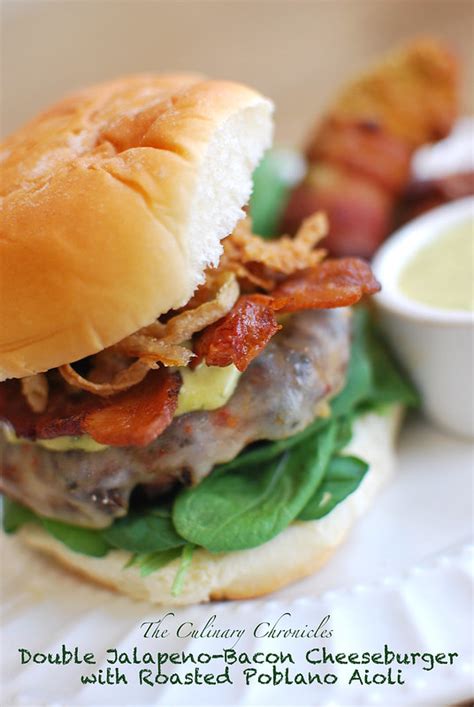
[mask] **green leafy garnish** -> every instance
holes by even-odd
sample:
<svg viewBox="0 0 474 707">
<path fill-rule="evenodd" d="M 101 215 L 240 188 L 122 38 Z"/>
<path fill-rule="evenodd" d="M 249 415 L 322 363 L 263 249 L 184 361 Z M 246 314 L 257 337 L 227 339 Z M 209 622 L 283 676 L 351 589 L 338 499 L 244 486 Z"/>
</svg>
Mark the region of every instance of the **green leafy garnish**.
<svg viewBox="0 0 474 707">
<path fill-rule="evenodd" d="M 90 529 L 65 523 L 37 515 L 32 511 L 4 496 L 3 501 L 3 527 L 6 533 L 14 532 L 24 525 L 33 522 L 39 524 L 52 536 L 74 551 L 87 555 L 97 557 L 102 557 L 109 551 L 111 547 L 102 534 L 101 530 Z"/>
<path fill-rule="evenodd" d="M 171 595 L 175 597 L 180 595 L 184 587 L 185 579 L 191 563 L 194 552 L 196 548 L 194 545 L 186 545 L 182 551 L 180 566 L 172 584 Z"/>
<path fill-rule="evenodd" d="M 356 490 L 369 468 L 368 464 L 360 459 L 352 456 L 335 456 L 330 460 L 322 483 L 298 516 L 298 520 L 315 520 L 324 517 L 348 496 Z"/>
<path fill-rule="evenodd" d="M 132 566 L 138 566 L 140 570 L 140 576 L 145 577 L 154 572 L 169 564 L 176 559 L 182 554 L 182 547 L 177 547 L 166 550 L 143 554 L 137 554 L 133 555 L 123 568 L 126 569 Z"/>
<path fill-rule="evenodd" d="M 36 520 L 37 518 L 31 510 L 4 496 L 3 499 L 3 530 L 7 533 L 14 533 L 25 524 Z"/>
<path fill-rule="evenodd" d="M 253 190 L 250 202 L 250 212 L 252 219 L 253 232 L 266 239 L 270 239 L 278 235 L 280 221 L 288 200 L 292 186 L 301 177 L 302 159 L 300 155 L 290 150 L 280 149 L 274 149 L 268 151 L 253 174 Z"/>
<path fill-rule="evenodd" d="M 362 411 L 376 409 L 381 405 L 396 403 L 401 403 L 408 406 L 416 406 L 419 402 L 418 394 L 406 377 L 401 374 L 400 370 L 371 321 L 368 312 L 365 308 L 359 307 L 353 311 L 353 335 L 350 359 L 345 387 L 331 402 L 332 415 L 338 416 L 350 413 L 356 410 Z"/>
<path fill-rule="evenodd" d="M 135 553 L 154 553 L 180 547 L 185 544 L 185 540 L 176 533 L 171 517 L 171 511 L 167 508 L 152 508 L 137 512 L 132 511 L 125 517 L 117 520 L 109 527 L 103 531 L 103 536 L 113 547 L 126 550 Z"/>
<path fill-rule="evenodd" d="M 408 377 L 400 374 L 400 369 L 389 352 L 379 332 L 375 329 L 371 328 L 367 312 L 360 310 L 365 318 L 364 326 L 366 330 L 365 334 L 369 342 L 372 373 L 372 387 L 368 400 L 364 402 L 364 407 L 370 409 L 376 409 L 396 402 L 400 402 L 410 407 L 418 406 L 420 401 L 418 393 L 409 381 Z"/>
<path fill-rule="evenodd" d="M 190 542 L 214 552 L 244 549 L 258 546 L 277 535 L 292 522 L 308 501 L 320 482 L 333 449 L 336 435 L 336 425 L 327 425 L 323 432 L 310 438 L 263 465 L 251 465 L 231 471 L 220 469 L 208 476 L 195 487 L 180 493 L 173 507 L 173 520 L 178 532 Z"/>
<path fill-rule="evenodd" d="M 43 527 L 47 532 L 72 550 L 76 552 L 95 557 L 101 557 L 107 554 L 111 547 L 100 531 L 71 525 L 54 520 L 45 518 L 39 518 Z"/>
</svg>

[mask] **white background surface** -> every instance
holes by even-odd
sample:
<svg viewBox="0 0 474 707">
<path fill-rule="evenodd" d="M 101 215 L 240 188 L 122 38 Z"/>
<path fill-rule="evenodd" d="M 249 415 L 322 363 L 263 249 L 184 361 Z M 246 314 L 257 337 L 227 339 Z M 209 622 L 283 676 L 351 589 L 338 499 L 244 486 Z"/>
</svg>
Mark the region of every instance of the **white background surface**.
<svg viewBox="0 0 474 707">
<path fill-rule="evenodd" d="M 141 71 L 200 71 L 210 76 L 241 81 L 256 87 L 275 101 L 277 108 L 277 141 L 289 146 L 303 144 L 316 116 L 322 112 L 345 81 L 389 49 L 420 35 L 431 34 L 451 45 L 459 55 L 462 65 L 462 112 L 472 112 L 474 108 L 474 53 L 472 49 L 472 3 L 468 0 L 310 0 L 296 2 L 292 0 L 70 0 L 2 0 L 2 98 L 0 131 L 6 134 L 68 91 L 122 74 Z"/>
</svg>

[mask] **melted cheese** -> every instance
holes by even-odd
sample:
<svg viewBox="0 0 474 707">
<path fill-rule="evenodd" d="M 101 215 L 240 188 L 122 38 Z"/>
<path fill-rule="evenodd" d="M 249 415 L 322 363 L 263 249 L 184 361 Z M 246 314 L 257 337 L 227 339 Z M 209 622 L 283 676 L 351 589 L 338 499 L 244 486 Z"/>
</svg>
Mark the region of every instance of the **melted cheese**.
<svg viewBox="0 0 474 707">
<path fill-rule="evenodd" d="M 72 436 L 65 436 L 49 439 L 41 439 L 34 441 L 19 437 L 16 435 L 14 430 L 8 425 L 1 425 L 6 439 L 11 444 L 36 444 L 51 451 L 64 451 L 79 450 L 89 452 L 103 451 L 108 446 L 97 442 L 88 435 Z"/>
<path fill-rule="evenodd" d="M 241 374 L 236 367 L 232 365 L 225 367 L 209 367 L 204 364 L 200 364 L 193 370 L 186 368 L 180 369 L 183 382 L 178 399 L 178 404 L 175 414 L 176 416 L 199 410 L 213 410 L 225 405 L 234 392 Z"/>
</svg>

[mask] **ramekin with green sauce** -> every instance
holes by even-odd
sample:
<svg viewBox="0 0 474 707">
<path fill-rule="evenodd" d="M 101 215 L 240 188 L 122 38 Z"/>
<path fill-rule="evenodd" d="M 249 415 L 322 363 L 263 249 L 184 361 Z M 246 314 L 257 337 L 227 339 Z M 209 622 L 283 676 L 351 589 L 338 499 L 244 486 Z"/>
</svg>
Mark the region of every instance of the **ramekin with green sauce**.
<svg viewBox="0 0 474 707">
<path fill-rule="evenodd" d="M 372 267 L 383 289 L 375 298 L 380 314 L 380 321 L 394 348 L 422 394 L 423 408 L 428 417 L 446 430 L 465 437 L 474 437 L 474 197 L 468 197 L 435 209 L 409 223 L 392 236 L 377 253 Z"/>
</svg>

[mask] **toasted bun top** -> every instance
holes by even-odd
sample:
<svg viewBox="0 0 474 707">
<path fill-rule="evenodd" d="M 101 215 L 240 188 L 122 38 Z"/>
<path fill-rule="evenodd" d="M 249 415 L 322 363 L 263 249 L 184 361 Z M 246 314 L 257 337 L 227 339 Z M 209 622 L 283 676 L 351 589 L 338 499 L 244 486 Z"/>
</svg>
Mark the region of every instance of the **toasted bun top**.
<svg viewBox="0 0 474 707">
<path fill-rule="evenodd" d="M 185 304 L 203 278 L 204 268 L 217 262 L 223 249 L 219 241 L 233 230 L 251 193 L 251 175 L 272 138 L 272 103 L 244 85 L 185 75 L 137 75 L 84 89 L 53 106 L 6 140 L 1 151 L 2 168 L 0 184 L 2 203 L 0 250 L 0 378 L 21 377 L 53 368 L 97 352 L 152 322 L 160 314 Z"/>
</svg>

